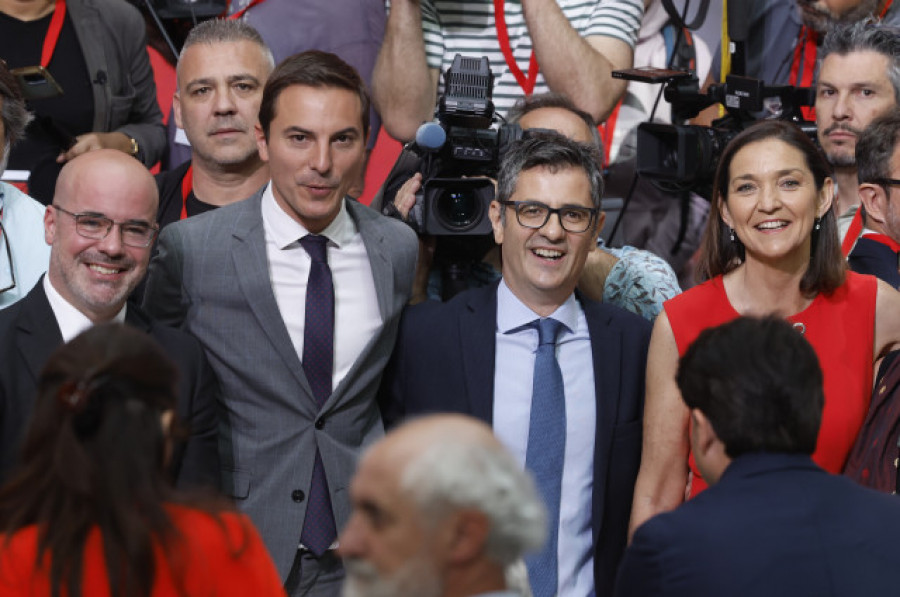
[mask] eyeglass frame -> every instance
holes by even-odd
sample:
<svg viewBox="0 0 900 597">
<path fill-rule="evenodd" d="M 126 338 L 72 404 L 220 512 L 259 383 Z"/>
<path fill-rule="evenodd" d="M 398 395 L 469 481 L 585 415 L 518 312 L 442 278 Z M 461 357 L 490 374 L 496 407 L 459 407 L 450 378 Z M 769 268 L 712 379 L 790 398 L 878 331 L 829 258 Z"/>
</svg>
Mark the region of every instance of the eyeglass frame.
<svg viewBox="0 0 900 597">
<path fill-rule="evenodd" d="M 12 283 L 10 286 L 4 288 L 0 288 L 0 294 L 10 291 L 16 288 L 15 270 L 12 258 L 11 249 L 8 236 L 1 220 L 0 223 L 0 236 L 2 236 L 2 241 L 5 245 L 9 265 L 10 275 Z"/>
<path fill-rule="evenodd" d="M 876 184 L 882 186 L 900 186 L 900 179 L 886 178 L 877 178 L 873 180 L 872 179 L 871 184 Z"/>
<path fill-rule="evenodd" d="M 521 226 L 528 229 L 539 230 L 549 222 L 551 215 L 556 214 L 561 227 L 567 232 L 574 234 L 580 234 L 589 231 L 596 221 L 601 208 L 597 207 L 590 208 L 582 206 L 572 205 L 567 205 L 557 208 L 553 208 L 543 202 L 532 200 L 521 201 L 505 200 L 497 200 L 502 206 L 514 208 L 517 223 Z M 574 231 L 567 228 L 562 217 L 561 212 L 568 209 L 586 210 L 590 215 L 587 225 L 583 230 Z M 519 216 L 519 207 L 529 205 L 538 206 L 547 210 L 546 219 L 538 226 L 533 226 L 522 223 Z"/>
<path fill-rule="evenodd" d="M 50 204 L 54 209 L 73 217 L 74 220 L 76 233 L 81 237 L 93 240 L 103 240 L 109 235 L 114 226 L 118 226 L 120 231 L 120 238 L 122 243 L 127 246 L 134 248 L 147 248 L 152 246 L 159 232 L 159 225 L 136 220 L 115 221 L 105 215 L 94 213 L 85 212 L 75 213 L 65 209 L 55 204 Z M 127 224 L 138 225 L 146 225 L 152 232 L 146 245 L 136 245 L 126 242 L 122 230 L 122 226 Z M 102 236 L 94 237 L 86 235 L 79 230 L 79 219 L 83 217 L 88 217 L 106 221 L 108 224 L 105 232 Z"/>
</svg>

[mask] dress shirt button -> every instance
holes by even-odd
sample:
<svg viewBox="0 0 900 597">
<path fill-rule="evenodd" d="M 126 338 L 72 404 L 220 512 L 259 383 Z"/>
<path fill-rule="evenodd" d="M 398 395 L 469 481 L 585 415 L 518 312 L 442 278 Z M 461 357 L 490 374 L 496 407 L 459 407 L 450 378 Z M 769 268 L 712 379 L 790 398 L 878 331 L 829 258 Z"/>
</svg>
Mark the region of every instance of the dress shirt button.
<svg viewBox="0 0 900 597">
<path fill-rule="evenodd" d="M 296 502 L 301 502 L 305 499 L 305 495 L 303 491 L 298 489 L 293 491 L 292 490 L 291 496 L 292 500 Z"/>
<path fill-rule="evenodd" d="M 325 425 L 325 419 L 323 418 L 319 418 L 315 423 L 315 428 L 319 430 L 323 429 Z"/>
</svg>

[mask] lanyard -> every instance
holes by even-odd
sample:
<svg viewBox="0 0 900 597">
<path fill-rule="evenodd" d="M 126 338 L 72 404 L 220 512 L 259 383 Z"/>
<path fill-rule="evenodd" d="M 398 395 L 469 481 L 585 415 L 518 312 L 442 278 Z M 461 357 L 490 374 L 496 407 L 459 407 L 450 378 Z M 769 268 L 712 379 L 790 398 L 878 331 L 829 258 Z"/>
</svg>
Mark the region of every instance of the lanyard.
<svg viewBox="0 0 900 597">
<path fill-rule="evenodd" d="M 227 18 L 236 20 L 241 18 L 249 9 L 265 1 L 266 0 L 252 0 L 247 6 L 231 15 Z M 226 11 L 226 15 L 231 4 L 231 0 L 228 0 Z"/>
<path fill-rule="evenodd" d="M 616 123 L 623 100 L 621 98 L 605 122 L 599 125 L 599 129 L 603 146 L 604 157 L 603 162 L 603 169 L 608 168 L 610 161 L 611 149 Z"/>
<path fill-rule="evenodd" d="M 804 25 L 801 29 L 796 44 L 790 74 L 789 84 L 796 87 L 812 87 L 817 54 L 817 45 L 819 38 L 817 32 Z M 801 106 L 801 112 L 804 118 L 809 121 L 815 121 L 815 108 L 811 106 Z M 801 65 L 802 63 L 802 76 L 800 76 Z M 798 77 L 801 78 L 798 84 Z"/>
<path fill-rule="evenodd" d="M 508 31 L 505 19 L 505 11 L 504 0 L 494 0 L 495 24 L 498 40 L 502 52 L 509 68 L 518 83 L 526 95 L 531 95 L 535 86 L 539 68 L 533 49 L 530 58 L 527 76 L 522 72 L 514 58 L 510 44 Z"/>
<path fill-rule="evenodd" d="M 862 217 L 862 209 L 857 209 L 852 219 L 842 243 L 842 253 L 846 258 L 852 249 L 863 230 Z"/>
<path fill-rule="evenodd" d="M 887 235 L 875 233 L 868 233 L 864 235 L 864 238 L 869 239 L 882 244 L 890 248 L 894 253 L 900 253 L 900 243 L 898 243 Z"/>
<path fill-rule="evenodd" d="M 181 188 L 182 190 L 182 199 L 183 197 L 182 207 L 179 220 L 182 220 L 188 217 L 186 206 L 187 199 L 192 192 L 193 168 L 191 164 L 188 168 L 182 180 Z"/>
<path fill-rule="evenodd" d="M 58 41 L 63 24 L 66 11 L 66 7 L 65 0 L 56 0 L 55 7 L 42 48 L 40 65 L 46 69 L 48 66 Z"/>
</svg>

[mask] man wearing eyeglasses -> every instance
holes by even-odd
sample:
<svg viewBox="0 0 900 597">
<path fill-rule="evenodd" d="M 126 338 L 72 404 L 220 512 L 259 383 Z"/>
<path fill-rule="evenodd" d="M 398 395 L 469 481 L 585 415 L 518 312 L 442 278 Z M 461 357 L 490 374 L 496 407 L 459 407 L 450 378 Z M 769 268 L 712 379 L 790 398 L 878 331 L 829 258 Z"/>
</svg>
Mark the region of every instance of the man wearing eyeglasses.
<svg viewBox="0 0 900 597">
<path fill-rule="evenodd" d="M 397 345 L 380 394 L 387 422 L 426 412 L 463 412 L 491 423 L 497 435 L 535 476 L 550 513 L 550 538 L 542 553 L 526 560 L 535 596 L 609 594 L 625 543 L 631 496 L 640 458 L 642 397 L 650 325 L 645 319 L 611 305 L 588 301 L 574 292 L 589 251 L 594 247 L 600 226 L 601 172 L 590 148 L 548 131 L 520 141 L 506 155 L 499 173 L 497 197 L 489 209 L 496 242 L 501 245 L 502 278 L 497 284 L 461 293 L 447 303 L 425 302 L 405 310 Z"/>
<path fill-rule="evenodd" d="M 116 150 L 97 150 L 72 159 L 63 169 L 57 183 L 53 204 L 47 207 L 44 216 L 44 237 L 51 250 L 48 274 L 19 302 L 0 313 L 0 463 L 0 483 L 7 479 L 17 459 L 17 453 L 33 407 L 37 377 L 48 357 L 59 345 L 95 324 L 114 321 L 127 323 L 150 334 L 180 368 L 177 414 L 190 428 L 190 438 L 174 447 L 169 470 L 178 485 L 218 486 L 219 465 L 217 447 L 216 383 L 199 343 L 189 335 L 154 322 L 136 304 L 125 304 L 130 293 L 145 275 L 156 232 L 157 192 L 155 182 L 145 167 L 131 157 Z"/>
</svg>

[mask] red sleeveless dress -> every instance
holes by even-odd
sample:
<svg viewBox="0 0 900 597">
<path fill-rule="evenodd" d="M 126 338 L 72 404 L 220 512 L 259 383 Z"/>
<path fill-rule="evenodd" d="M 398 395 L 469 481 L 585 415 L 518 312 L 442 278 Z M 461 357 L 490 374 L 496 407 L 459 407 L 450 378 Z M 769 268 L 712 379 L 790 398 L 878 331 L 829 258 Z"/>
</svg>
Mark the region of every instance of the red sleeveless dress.
<svg viewBox="0 0 900 597">
<path fill-rule="evenodd" d="M 805 336 L 815 350 L 823 371 L 825 402 L 821 427 L 813 460 L 830 473 L 840 473 L 865 417 L 869 404 L 873 379 L 873 350 L 877 281 L 875 277 L 848 272 L 846 282 L 828 297 L 820 293 L 806 309 L 787 319 L 798 327 L 805 326 Z M 680 357 L 704 329 L 725 323 L 739 316 L 727 298 L 722 278 L 718 276 L 665 302 L 664 307 L 671 325 Z M 693 472 L 691 498 L 707 487 L 700 474 L 691 454 L 688 464 Z"/>
</svg>

